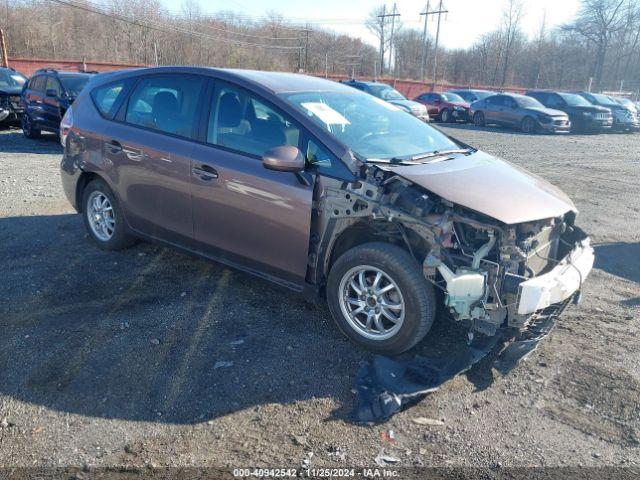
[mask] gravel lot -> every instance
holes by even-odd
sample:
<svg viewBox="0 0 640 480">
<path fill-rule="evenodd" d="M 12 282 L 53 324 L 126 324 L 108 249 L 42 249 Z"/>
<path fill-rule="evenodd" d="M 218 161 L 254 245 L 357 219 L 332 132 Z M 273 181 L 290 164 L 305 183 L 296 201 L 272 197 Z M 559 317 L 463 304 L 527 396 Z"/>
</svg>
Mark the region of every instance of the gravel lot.
<svg viewBox="0 0 640 480">
<path fill-rule="evenodd" d="M 325 306 L 310 306 L 299 296 L 258 279 L 188 255 L 146 243 L 121 252 L 108 253 L 98 250 L 85 235 L 80 216 L 74 214 L 62 194 L 58 171 L 61 149 L 53 136 L 30 142 L 17 129 L 0 132 L 0 467 L 96 466 L 133 467 L 157 466 L 266 467 L 299 467 L 306 458 L 315 467 L 375 466 L 374 458 L 382 452 L 400 459 L 396 467 L 429 466 L 639 466 L 640 457 L 640 135 L 531 136 L 495 129 L 454 126 L 442 128 L 448 133 L 543 176 L 568 192 L 580 210 L 579 222 L 597 243 L 596 267 L 586 284 L 582 306 L 570 308 L 554 331 L 533 355 L 505 377 L 491 369 L 491 357 L 383 425 L 356 427 L 345 420 L 352 403 L 351 382 L 360 361 L 368 356 L 345 341 L 334 327 Z M 431 333 L 411 354 L 446 351 L 466 337 L 466 329 L 440 318 Z M 419 425 L 415 417 L 443 420 L 443 425 Z"/>
</svg>

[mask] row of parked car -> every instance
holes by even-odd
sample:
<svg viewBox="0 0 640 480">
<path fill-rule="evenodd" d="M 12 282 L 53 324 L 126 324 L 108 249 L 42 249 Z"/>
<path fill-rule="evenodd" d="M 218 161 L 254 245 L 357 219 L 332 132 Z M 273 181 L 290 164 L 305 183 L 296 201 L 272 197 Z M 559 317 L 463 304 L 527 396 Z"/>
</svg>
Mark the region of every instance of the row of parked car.
<svg viewBox="0 0 640 480">
<path fill-rule="evenodd" d="M 61 120 L 67 110 L 95 72 L 83 72 L 59 71 L 52 69 L 40 69 L 29 79 L 18 71 L 10 68 L 0 68 L 0 123 L 21 123 L 24 135 L 29 138 L 37 138 L 42 131 L 58 132 Z"/>
<path fill-rule="evenodd" d="M 546 132 L 550 133 L 571 131 L 577 132 L 628 131 L 640 131 L 640 102 L 634 102 L 626 98 L 587 92 L 528 91 L 524 95 L 508 93 L 500 93 L 486 90 L 460 89 L 443 92 L 429 92 L 418 95 L 413 101 L 406 98 L 398 91 L 385 83 L 352 80 L 342 82 L 395 105 L 424 120 L 433 119 L 444 123 L 455 122 L 472 122 L 479 126 L 492 124 L 521 129 L 524 133 Z"/>
<path fill-rule="evenodd" d="M 412 101 L 386 83 L 348 80 L 341 82 L 392 104 L 425 121 L 436 120 L 444 123 L 457 122 L 472 122 L 479 126 L 492 124 L 519 129 L 526 133 L 629 131 L 640 131 L 640 102 L 634 102 L 626 98 L 588 92 L 529 91 L 524 95 L 473 89 L 460 89 L 443 92 L 428 92 L 420 94 Z M 58 132 L 62 117 L 94 72 L 74 72 L 49 69 L 38 70 L 31 79 L 10 68 L 0 68 L 0 123 L 21 123 L 25 137 L 36 138 L 44 131 Z"/>
</svg>

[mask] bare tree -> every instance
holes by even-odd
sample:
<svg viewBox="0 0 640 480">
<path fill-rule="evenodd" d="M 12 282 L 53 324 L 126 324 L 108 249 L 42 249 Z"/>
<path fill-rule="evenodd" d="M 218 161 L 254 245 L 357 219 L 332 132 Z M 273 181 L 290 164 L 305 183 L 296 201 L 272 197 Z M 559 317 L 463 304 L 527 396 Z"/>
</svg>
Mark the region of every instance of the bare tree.
<svg viewBox="0 0 640 480">
<path fill-rule="evenodd" d="M 600 87 L 602 83 L 603 74 L 607 51 L 613 35 L 623 27 L 623 6 L 626 0 L 582 0 L 582 4 L 575 21 L 570 24 L 564 26 L 565 30 L 571 31 L 576 33 L 595 45 L 596 49 L 595 63 L 593 69 L 593 75 L 596 87 Z"/>
<path fill-rule="evenodd" d="M 500 86 L 504 86 L 510 66 L 510 63 L 513 52 L 514 45 L 519 35 L 521 35 L 520 28 L 520 24 L 523 12 L 522 0 L 507 0 L 507 4 L 503 14 L 504 49 L 502 74 Z"/>
</svg>

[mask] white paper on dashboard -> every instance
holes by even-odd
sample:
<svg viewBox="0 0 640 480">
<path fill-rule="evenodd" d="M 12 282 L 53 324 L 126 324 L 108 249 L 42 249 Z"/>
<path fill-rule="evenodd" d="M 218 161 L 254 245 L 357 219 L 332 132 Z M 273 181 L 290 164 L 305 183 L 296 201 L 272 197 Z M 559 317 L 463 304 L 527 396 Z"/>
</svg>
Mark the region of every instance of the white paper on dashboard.
<svg viewBox="0 0 640 480">
<path fill-rule="evenodd" d="M 321 121 L 328 125 L 349 125 L 350 123 L 344 116 L 326 104 L 318 102 L 307 102 L 300 104 L 306 109 L 317 116 Z"/>
</svg>

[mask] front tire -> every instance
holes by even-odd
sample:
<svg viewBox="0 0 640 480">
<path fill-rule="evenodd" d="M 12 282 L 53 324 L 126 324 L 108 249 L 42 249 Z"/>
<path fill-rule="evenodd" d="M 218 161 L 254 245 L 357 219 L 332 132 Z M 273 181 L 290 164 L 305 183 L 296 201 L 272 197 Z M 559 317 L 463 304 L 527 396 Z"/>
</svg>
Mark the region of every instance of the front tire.
<svg viewBox="0 0 640 480">
<path fill-rule="evenodd" d="M 529 134 L 534 134 L 537 130 L 537 126 L 535 120 L 531 117 L 526 116 L 522 121 L 521 126 L 522 133 L 523 132 Z"/>
<path fill-rule="evenodd" d="M 451 121 L 452 117 L 451 113 L 448 109 L 444 109 L 441 111 L 440 118 L 441 122 L 446 123 L 452 122 Z"/>
<path fill-rule="evenodd" d="M 479 111 L 474 114 L 473 119 L 473 123 L 477 126 L 482 127 L 486 126 L 486 123 L 484 113 Z"/>
<path fill-rule="evenodd" d="M 41 130 L 38 129 L 33 126 L 33 123 L 28 114 L 26 112 L 22 115 L 21 124 L 24 136 L 29 139 L 35 139 L 40 138 L 41 134 Z"/>
<path fill-rule="evenodd" d="M 415 346 L 427 333 L 432 326 L 435 315 L 435 297 L 433 287 L 423 276 L 421 266 L 408 252 L 394 245 L 383 243 L 368 243 L 349 250 L 337 259 L 330 270 L 327 286 L 327 296 L 329 308 L 338 327 L 344 334 L 361 347 L 380 354 L 397 355 Z"/>
<path fill-rule="evenodd" d="M 89 235 L 100 248 L 106 250 L 116 250 L 125 248 L 135 243 L 135 239 L 127 231 L 122 211 L 113 192 L 103 180 L 93 180 L 84 188 L 82 196 L 82 208 L 84 224 Z"/>
</svg>

